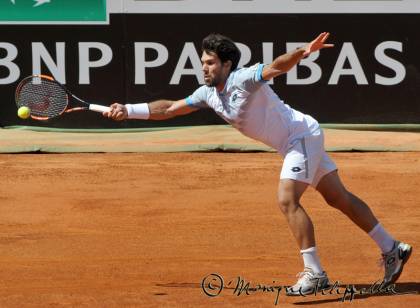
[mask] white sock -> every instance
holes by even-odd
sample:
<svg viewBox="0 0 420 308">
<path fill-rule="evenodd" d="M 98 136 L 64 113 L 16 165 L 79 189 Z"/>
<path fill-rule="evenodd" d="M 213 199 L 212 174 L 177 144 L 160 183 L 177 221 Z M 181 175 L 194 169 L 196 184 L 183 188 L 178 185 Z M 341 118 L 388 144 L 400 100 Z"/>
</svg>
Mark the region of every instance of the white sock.
<svg viewBox="0 0 420 308">
<path fill-rule="evenodd" d="M 392 250 L 394 245 L 395 241 L 386 231 L 380 223 L 378 223 L 368 234 L 376 243 L 380 248 L 382 252 L 382 253 L 386 253 Z"/>
<path fill-rule="evenodd" d="M 305 268 L 309 268 L 313 270 L 315 274 L 319 274 L 323 273 L 323 270 L 321 266 L 319 256 L 318 258 L 316 247 L 311 247 L 304 250 L 301 250 L 300 252 L 303 258 Z"/>
</svg>

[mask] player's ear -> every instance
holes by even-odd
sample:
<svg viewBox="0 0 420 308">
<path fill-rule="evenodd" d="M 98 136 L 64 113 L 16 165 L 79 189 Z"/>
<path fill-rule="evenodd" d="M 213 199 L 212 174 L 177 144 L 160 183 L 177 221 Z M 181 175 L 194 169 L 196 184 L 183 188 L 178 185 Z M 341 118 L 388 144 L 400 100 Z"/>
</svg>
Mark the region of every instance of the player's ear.
<svg viewBox="0 0 420 308">
<path fill-rule="evenodd" d="M 228 69 L 230 72 L 230 70 L 232 66 L 232 61 L 230 60 L 228 60 L 223 63 L 224 68 Z"/>
</svg>

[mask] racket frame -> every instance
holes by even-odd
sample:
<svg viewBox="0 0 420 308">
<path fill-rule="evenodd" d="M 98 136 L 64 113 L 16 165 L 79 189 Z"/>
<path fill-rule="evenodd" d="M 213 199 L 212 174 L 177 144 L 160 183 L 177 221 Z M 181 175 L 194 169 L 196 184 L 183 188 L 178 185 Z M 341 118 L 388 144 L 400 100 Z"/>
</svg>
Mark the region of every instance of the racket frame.
<svg viewBox="0 0 420 308">
<path fill-rule="evenodd" d="M 66 106 L 60 113 L 55 116 L 49 117 L 35 116 L 31 114 L 30 117 L 36 120 L 41 120 L 45 121 L 59 116 L 65 113 L 69 113 L 75 111 L 89 110 L 97 112 L 106 112 L 110 111 L 110 107 L 94 104 L 90 104 L 72 93 L 62 84 L 50 76 L 46 75 L 38 74 L 28 76 L 21 80 L 16 89 L 15 94 L 15 101 L 18 107 L 22 107 L 19 104 L 19 95 L 23 86 L 28 83 L 29 79 L 39 78 L 43 78 L 53 82 L 63 89 L 66 95 Z M 80 103 L 84 104 L 84 106 L 69 108 L 70 101 L 69 97 L 73 98 Z"/>
</svg>

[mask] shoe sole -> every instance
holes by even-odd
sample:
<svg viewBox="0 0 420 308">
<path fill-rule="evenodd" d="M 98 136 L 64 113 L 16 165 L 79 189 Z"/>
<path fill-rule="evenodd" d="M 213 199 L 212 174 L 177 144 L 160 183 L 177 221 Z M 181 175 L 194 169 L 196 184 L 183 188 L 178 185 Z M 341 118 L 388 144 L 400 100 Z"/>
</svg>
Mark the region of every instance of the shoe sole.
<svg viewBox="0 0 420 308">
<path fill-rule="evenodd" d="M 399 278 L 403 270 L 403 268 L 406 263 L 409 259 L 413 250 L 411 246 L 405 257 L 402 264 L 400 269 L 396 275 L 394 275 L 394 277 L 385 285 L 387 286 L 391 284 L 394 284 Z"/>
</svg>

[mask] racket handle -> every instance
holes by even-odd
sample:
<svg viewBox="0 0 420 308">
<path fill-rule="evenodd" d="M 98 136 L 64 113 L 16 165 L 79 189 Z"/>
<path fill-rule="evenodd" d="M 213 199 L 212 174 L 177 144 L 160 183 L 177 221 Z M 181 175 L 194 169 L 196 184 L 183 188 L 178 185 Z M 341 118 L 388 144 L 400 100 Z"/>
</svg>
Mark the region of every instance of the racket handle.
<svg viewBox="0 0 420 308">
<path fill-rule="evenodd" d="M 90 104 L 89 106 L 89 110 L 97 112 L 107 112 L 111 110 L 110 107 L 105 106 L 101 105 L 94 104 Z"/>
</svg>

